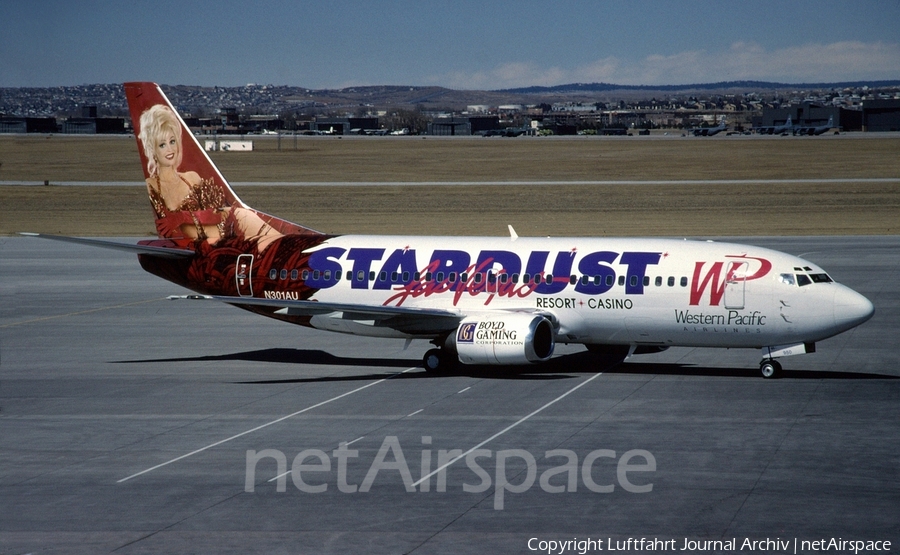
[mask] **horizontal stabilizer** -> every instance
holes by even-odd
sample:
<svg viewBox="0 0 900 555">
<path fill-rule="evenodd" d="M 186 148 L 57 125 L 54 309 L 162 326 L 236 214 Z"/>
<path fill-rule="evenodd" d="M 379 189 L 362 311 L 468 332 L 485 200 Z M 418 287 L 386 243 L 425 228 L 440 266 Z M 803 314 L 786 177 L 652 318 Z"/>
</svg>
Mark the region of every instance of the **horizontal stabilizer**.
<svg viewBox="0 0 900 555">
<path fill-rule="evenodd" d="M 42 238 L 85 245 L 88 246 L 105 248 L 130 252 L 134 254 L 143 254 L 163 258 L 175 259 L 191 257 L 195 255 L 194 251 L 186 249 L 159 247 L 144 245 L 136 245 L 96 239 L 92 239 L 53 235 L 25 232 L 20 232 L 19 235 Z"/>
</svg>

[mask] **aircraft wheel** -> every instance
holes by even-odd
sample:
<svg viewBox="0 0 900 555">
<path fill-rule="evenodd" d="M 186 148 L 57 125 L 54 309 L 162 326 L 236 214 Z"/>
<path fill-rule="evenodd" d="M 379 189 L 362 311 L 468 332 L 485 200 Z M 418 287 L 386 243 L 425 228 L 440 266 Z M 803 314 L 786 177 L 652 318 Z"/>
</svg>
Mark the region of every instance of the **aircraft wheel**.
<svg viewBox="0 0 900 555">
<path fill-rule="evenodd" d="M 440 349 L 430 349 L 425 354 L 423 358 L 423 366 L 427 372 L 438 373 L 446 370 L 450 365 L 447 359 L 447 354 Z"/>
<path fill-rule="evenodd" d="M 782 370 L 781 364 L 774 360 L 763 360 L 760 365 L 760 370 L 764 378 L 769 379 L 776 379 L 780 377 Z"/>
</svg>

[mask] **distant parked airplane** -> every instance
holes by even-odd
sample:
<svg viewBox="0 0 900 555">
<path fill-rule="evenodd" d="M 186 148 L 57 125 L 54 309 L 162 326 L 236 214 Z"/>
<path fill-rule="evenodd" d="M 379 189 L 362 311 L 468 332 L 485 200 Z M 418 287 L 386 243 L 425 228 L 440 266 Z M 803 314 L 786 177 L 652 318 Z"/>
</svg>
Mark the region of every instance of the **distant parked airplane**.
<svg viewBox="0 0 900 555">
<path fill-rule="evenodd" d="M 788 133 L 793 131 L 793 125 L 791 116 L 788 116 L 786 121 L 784 125 L 768 126 L 762 126 L 754 129 L 758 134 L 773 134 L 778 135 Z"/>
<path fill-rule="evenodd" d="M 795 135 L 819 135 L 823 134 L 834 127 L 833 120 L 833 116 L 830 116 L 827 124 L 820 126 L 798 126 L 794 128 L 793 133 Z"/>
<path fill-rule="evenodd" d="M 694 128 L 690 130 L 694 136 L 713 136 L 727 129 L 726 121 L 724 115 L 720 120 L 718 125 L 714 127 L 704 127 Z"/>
</svg>

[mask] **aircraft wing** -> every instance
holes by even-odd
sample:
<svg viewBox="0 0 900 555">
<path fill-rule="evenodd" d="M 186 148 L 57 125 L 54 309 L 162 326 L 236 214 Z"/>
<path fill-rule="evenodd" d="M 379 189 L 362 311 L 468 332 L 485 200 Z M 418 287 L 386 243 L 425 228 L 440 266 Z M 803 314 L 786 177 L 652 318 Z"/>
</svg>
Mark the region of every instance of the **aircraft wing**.
<svg viewBox="0 0 900 555">
<path fill-rule="evenodd" d="M 312 316 L 336 313 L 342 313 L 342 318 L 348 320 L 360 320 L 375 321 L 379 325 L 407 333 L 426 335 L 456 330 L 460 322 L 466 315 L 457 310 L 434 308 L 391 306 L 313 301 L 208 295 L 187 295 L 185 296 L 170 296 L 169 299 L 214 300 L 241 307 L 260 306 L 276 308 L 275 314 L 287 316 Z"/>
<path fill-rule="evenodd" d="M 110 241 L 63 236 L 24 232 L 18 233 L 24 236 L 35 237 L 79 244 L 125 251 L 135 254 L 143 254 L 157 257 L 174 259 L 191 257 L 195 255 L 194 251 L 186 249 L 159 247 L 144 245 L 129 244 Z"/>
</svg>

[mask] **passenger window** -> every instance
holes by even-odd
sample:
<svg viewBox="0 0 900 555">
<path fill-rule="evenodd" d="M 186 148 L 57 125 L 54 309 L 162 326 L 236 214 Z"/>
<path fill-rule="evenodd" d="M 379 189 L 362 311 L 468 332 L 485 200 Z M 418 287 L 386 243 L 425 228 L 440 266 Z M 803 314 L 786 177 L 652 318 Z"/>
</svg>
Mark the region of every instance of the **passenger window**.
<svg viewBox="0 0 900 555">
<path fill-rule="evenodd" d="M 331 281 L 331 270 L 326 270 L 325 272 L 324 270 L 323 279 L 326 281 Z"/>
<path fill-rule="evenodd" d="M 278 275 L 278 271 L 275 269 L 271 269 L 269 273 L 269 278 L 270 280 L 274 280 L 277 279 Z"/>
<path fill-rule="evenodd" d="M 436 275 L 436 281 L 439 282 L 443 282 L 444 280 L 444 273 L 442 272 L 438 272 Z"/>
<path fill-rule="evenodd" d="M 688 278 L 684 276 L 682 278 L 681 276 L 680 285 L 682 287 L 687 287 L 688 283 Z"/>
<path fill-rule="evenodd" d="M 461 273 L 459 277 L 459 280 L 464 283 L 468 281 L 468 274 L 464 272 L 465 273 Z"/>
<path fill-rule="evenodd" d="M 519 274 L 515 273 L 514 272 L 511 276 L 511 281 L 513 284 L 517 284 L 519 279 Z"/>
<path fill-rule="evenodd" d="M 812 282 L 808 276 L 804 274 L 797 274 L 796 276 L 798 285 L 802 287 L 811 284 Z"/>
<path fill-rule="evenodd" d="M 615 279 L 613 275 L 610 274 L 606 276 L 605 284 L 609 287 L 613 286 Z"/>
<path fill-rule="evenodd" d="M 318 281 L 320 279 L 320 275 L 321 275 L 319 270 L 314 270 L 312 274 L 312 277 L 314 281 Z"/>
<path fill-rule="evenodd" d="M 578 280 L 577 276 L 573 275 L 570 275 L 569 282 L 571 285 L 575 285 L 576 284 Z"/>
<path fill-rule="evenodd" d="M 662 285 L 662 278 L 661 276 L 657 276 L 655 279 L 655 286 L 659 287 L 660 286 Z"/>
<path fill-rule="evenodd" d="M 667 285 L 672 288 L 675 284 L 675 280 L 674 276 L 669 276 L 667 281 Z"/>
<path fill-rule="evenodd" d="M 643 285 L 645 286 L 649 286 L 650 282 L 650 280 L 649 276 L 645 276 L 643 279 Z"/>
<path fill-rule="evenodd" d="M 473 279 L 474 283 L 479 284 L 483 281 L 483 277 L 482 273 L 475 273 Z"/>
<path fill-rule="evenodd" d="M 282 269 L 280 272 L 280 279 L 283 280 L 287 279 L 287 277 L 288 273 L 286 269 Z"/>
<path fill-rule="evenodd" d="M 381 281 L 383 282 L 387 280 L 387 275 L 386 271 L 381 271 L 379 274 L 379 281 Z"/>
<path fill-rule="evenodd" d="M 369 281 L 374 281 L 375 279 L 375 271 L 370 271 L 369 274 Z"/>
<path fill-rule="evenodd" d="M 365 272 L 361 270 L 357 272 L 357 281 L 361 282 L 365 280 Z"/>
<path fill-rule="evenodd" d="M 405 283 L 409 282 L 410 274 L 410 272 L 406 271 L 402 273 L 402 282 Z"/>
<path fill-rule="evenodd" d="M 794 286 L 795 282 L 794 275 L 785 273 L 786 274 L 780 274 L 779 281 L 787 285 Z"/>
<path fill-rule="evenodd" d="M 630 280 L 630 286 L 633 287 L 637 286 L 638 282 L 638 277 L 636 276 L 631 276 Z"/>
<path fill-rule="evenodd" d="M 553 282 L 553 278 L 552 274 L 546 274 L 545 277 L 545 283 L 549 284 Z"/>
<path fill-rule="evenodd" d="M 398 281 L 399 277 L 399 273 L 397 272 L 392 272 L 391 275 L 391 281 L 392 283 L 396 283 Z"/>
<path fill-rule="evenodd" d="M 301 272 L 301 279 L 304 281 L 308 280 L 309 276 L 309 270 L 306 270 L 306 269 Z"/>
<path fill-rule="evenodd" d="M 297 269 L 293 269 L 291 272 L 291 280 L 297 280 L 298 278 L 299 273 Z"/>
<path fill-rule="evenodd" d="M 626 276 L 620 275 L 618 279 L 618 284 L 619 286 L 623 286 L 625 283 L 625 277 Z"/>
</svg>

